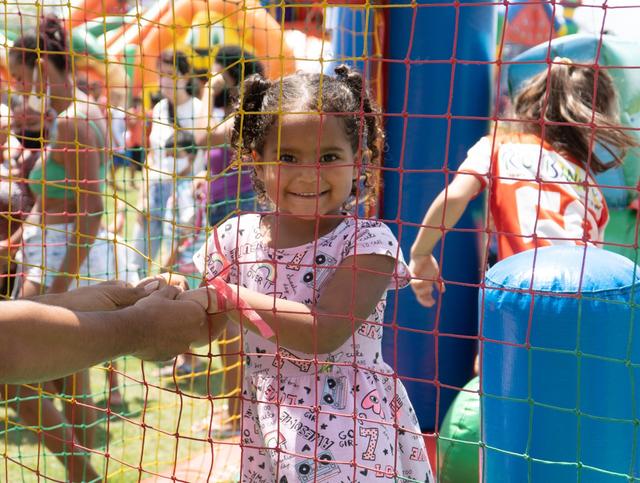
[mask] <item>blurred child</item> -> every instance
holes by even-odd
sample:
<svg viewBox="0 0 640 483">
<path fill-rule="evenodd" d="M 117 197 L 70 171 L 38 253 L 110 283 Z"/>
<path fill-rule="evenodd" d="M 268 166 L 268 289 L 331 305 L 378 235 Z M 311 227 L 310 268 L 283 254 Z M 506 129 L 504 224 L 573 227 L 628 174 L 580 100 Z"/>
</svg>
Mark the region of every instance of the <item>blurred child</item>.
<svg viewBox="0 0 640 483">
<path fill-rule="evenodd" d="M 128 167 L 130 172 L 129 177 L 132 187 L 136 188 L 135 177 L 136 171 L 142 171 L 145 155 L 146 142 L 144 136 L 146 117 L 141 97 L 137 96 L 133 98 L 131 107 L 126 114 L 126 118 L 125 155 L 129 162 Z"/>
<path fill-rule="evenodd" d="M 532 78 L 516 96 L 513 107 L 515 120 L 500 128 L 496 133 L 482 138 L 469 151 L 456 176 L 429 207 L 411 251 L 412 287 L 419 301 L 428 308 L 434 305 L 433 288 L 441 279 L 440 268 L 433 254 L 434 246 L 445 232 L 453 228 L 473 198 L 488 188 L 489 216 L 497 238 L 499 259 L 529 249 L 557 244 L 601 244 L 608 219 L 608 212 L 605 199 L 593 176 L 622 163 L 626 150 L 638 145 L 636 138 L 622 130 L 619 115 L 618 95 L 611 77 L 605 69 L 573 64 L 569 59 L 556 58 L 546 70 Z"/>
<path fill-rule="evenodd" d="M 167 157 L 169 163 L 173 160 L 176 175 L 174 179 L 174 193 L 168 200 L 164 217 L 165 222 L 163 236 L 163 240 L 167 243 L 166 256 L 162 263 L 162 267 L 174 267 L 182 273 L 192 267 L 193 246 L 198 233 L 203 228 L 202 217 L 198 220 L 199 208 L 200 203 L 196 202 L 196 195 L 193 180 L 193 165 L 198 151 L 195 145 L 194 135 L 187 131 L 178 131 L 166 142 Z"/>
</svg>

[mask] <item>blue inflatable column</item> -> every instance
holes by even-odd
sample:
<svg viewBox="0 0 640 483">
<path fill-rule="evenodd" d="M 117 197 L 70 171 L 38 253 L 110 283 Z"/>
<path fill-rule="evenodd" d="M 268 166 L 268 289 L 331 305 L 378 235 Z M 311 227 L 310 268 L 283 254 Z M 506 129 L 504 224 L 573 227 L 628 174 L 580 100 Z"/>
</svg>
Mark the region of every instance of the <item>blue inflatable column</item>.
<svg viewBox="0 0 640 483">
<path fill-rule="evenodd" d="M 388 48 L 383 57 L 388 60 L 386 122 L 388 150 L 385 155 L 383 217 L 399 237 L 403 251 L 407 255 L 428 206 L 451 179 L 445 170 L 455 171 L 472 145 L 487 132 L 487 118 L 491 108 L 492 71 L 495 48 L 496 8 L 488 2 L 470 0 L 457 7 L 449 0 L 429 0 L 428 5 L 413 5 L 405 0 L 391 0 L 397 8 L 388 8 Z M 477 285 L 479 280 L 478 233 L 450 232 L 446 237 L 442 266 L 444 278 L 450 282 L 440 307 L 429 310 L 418 304 L 410 289 L 401 291 L 396 299 L 391 296 L 386 320 L 398 323 L 395 330 L 385 329 L 384 358 L 404 380 L 424 431 L 436 428 L 436 414 L 441 421 L 458 390 L 440 386 L 463 387 L 471 378 L 477 331 Z M 457 228 L 474 228 L 471 216 L 467 211 Z M 434 253 L 439 257 L 439 244 Z"/>
<path fill-rule="evenodd" d="M 640 409 L 640 318 L 635 309 L 640 301 L 638 267 L 622 256 L 599 249 L 574 246 L 557 246 L 523 252 L 496 264 L 487 274 L 483 306 L 481 399 L 484 452 L 484 483 L 521 482 L 538 483 L 561 482 L 606 483 L 634 481 L 640 477 L 640 435 L 638 428 Z"/>
<path fill-rule="evenodd" d="M 325 12 L 325 28 L 331 35 L 332 61 L 325 64 L 324 72 L 329 75 L 333 75 L 335 67 L 345 62 L 370 76 L 372 67 L 369 65 L 374 48 L 373 42 L 374 22 L 374 8 L 355 5 L 351 7 L 326 7 Z"/>
</svg>

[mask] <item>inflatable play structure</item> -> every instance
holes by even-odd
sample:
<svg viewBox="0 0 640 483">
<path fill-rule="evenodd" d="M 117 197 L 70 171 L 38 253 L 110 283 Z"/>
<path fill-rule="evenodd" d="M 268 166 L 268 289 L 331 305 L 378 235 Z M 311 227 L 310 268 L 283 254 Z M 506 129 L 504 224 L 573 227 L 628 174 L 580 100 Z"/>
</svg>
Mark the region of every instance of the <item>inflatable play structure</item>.
<svg viewBox="0 0 640 483">
<path fill-rule="evenodd" d="M 237 3 L 220 0 L 206 2 L 197 0 L 159 0 L 143 12 L 138 5 L 125 14 L 104 16 L 104 12 L 113 11 L 118 4 L 117 0 L 89 0 L 74 6 L 68 19 L 69 40 L 79 74 L 86 75 L 88 80 L 101 82 L 107 91 L 124 90 L 124 95 L 143 94 L 147 103 L 150 94 L 157 90 L 157 60 L 159 53 L 168 48 L 180 49 L 187 53 L 195 69 L 208 72 L 219 45 L 226 44 L 239 45 L 257 56 L 264 64 L 268 76 L 275 77 L 292 72 L 295 68 L 295 58 L 292 50 L 285 41 L 278 23 L 259 3 L 243 2 L 242 9 Z M 9 44 L 20 34 L 20 28 L 35 28 L 34 20 L 28 26 L 17 20 L 19 12 L 9 13 L 0 22 Z M 7 58 L 1 57 L 0 64 Z"/>
<path fill-rule="evenodd" d="M 639 127 L 640 94 L 638 73 L 629 67 L 640 65 L 640 59 L 632 48 L 633 41 L 610 36 L 598 37 L 580 34 L 567 36 L 535 46 L 516 57 L 507 68 L 506 76 L 509 94 L 514 95 L 525 81 L 547 67 L 546 58 L 567 57 L 578 63 L 598 64 L 604 67 L 612 67 L 608 71 L 613 77 L 620 94 L 621 117 L 624 124 L 633 129 Z M 453 403 L 441 427 L 439 445 L 439 465 L 442 482 L 469 481 L 478 481 L 478 459 L 480 435 L 480 397 L 478 391 L 478 381 L 475 379 L 466 386 Z M 609 210 L 610 220 L 605 233 L 605 249 L 620 254 L 637 263 L 638 259 L 637 239 L 638 235 L 638 193 L 635 188 L 640 180 L 640 151 L 634 149 L 628 153 L 623 165 L 598 175 L 597 179 L 603 190 Z M 565 481 L 564 477 L 545 480 L 542 476 L 540 481 Z M 492 317 L 498 317 L 497 308 L 491 305 Z M 619 258 L 611 257 L 612 263 L 623 263 Z M 495 472 L 490 481 L 512 481 L 495 479 Z M 493 408 L 494 417 L 498 417 L 499 411 Z M 598 256 L 598 252 L 593 252 L 592 256 Z"/>
<path fill-rule="evenodd" d="M 612 483 L 638 473 L 637 404 L 633 391 L 638 352 L 635 320 L 628 315 L 637 302 L 637 203 L 640 152 L 630 152 L 624 166 L 600 176 L 611 214 L 604 250 L 577 248 L 549 248 L 522 254 L 500 262 L 486 275 L 482 273 L 477 228 L 471 209 L 435 249 L 448 287 L 433 310 L 419 305 L 410 289 L 389 295 L 383 348 L 384 356 L 407 388 L 422 430 L 438 439 L 429 455 L 442 483 L 527 481 L 542 482 L 573 481 Z M 640 66 L 636 46 L 614 37 L 597 38 L 579 34 L 571 17 L 580 0 L 563 2 L 564 18 L 556 15 L 550 2 L 510 1 L 508 11 L 482 0 L 466 0 L 464 8 L 454 7 L 450 0 L 435 0 L 420 8 L 401 0 L 390 0 L 384 10 L 364 1 L 328 2 L 321 7 L 289 2 L 166 0 L 131 7 L 115 0 L 83 0 L 68 10 L 66 20 L 79 78 L 100 82 L 114 99 L 142 95 L 147 105 L 157 89 L 157 57 L 165 48 L 185 50 L 195 70 L 207 73 L 220 44 L 241 45 L 265 63 L 268 77 L 275 78 L 298 69 L 330 72 L 343 61 L 359 67 L 386 113 L 386 141 L 380 206 L 366 213 L 390 221 L 407 257 L 426 208 L 462 162 L 468 149 L 487 132 L 496 101 L 496 55 L 509 44 L 512 63 L 502 71 L 508 96 L 556 55 L 610 68 L 620 92 L 625 125 L 640 129 L 640 75 L 634 67 Z M 224 465 L 238 456 L 239 440 L 216 443 L 217 433 L 196 433 L 201 418 L 216 422 L 223 393 L 218 361 L 210 361 L 207 368 L 162 379 L 130 359 L 119 361 L 126 394 L 139 405 L 108 413 L 107 442 L 94 457 L 114 481 L 134 479 L 141 481 L 205 481 L 214 474 L 222 481 L 235 481 Z M 15 480 L 39 467 L 39 449 L 18 456 L 18 467 L 5 471 Z M 1 45 L 6 49 L 26 25 L 11 21 L 11 13 L 0 18 Z M 474 380 L 473 361 L 480 339 L 482 374 Z M 6 56 L 0 51 L 0 77 L 7 79 Z M 483 214 L 483 199 L 473 201 L 474 212 Z M 127 445 L 141 449 L 133 455 L 127 452 Z M 303 474 L 300 481 L 315 481 Z"/>
<path fill-rule="evenodd" d="M 483 481 L 499 483 L 516 481 L 553 482 L 575 481 L 609 483 L 631 479 L 639 474 L 636 416 L 639 409 L 636 394 L 638 375 L 633 367 L 640 356 L 640 348 L 634 335 L 639 325 L 634 309 L 640 300 L 640 282 L 637 265 L 623 256 L 596 248 L 555 246 L 524 252 L 504 260 L 493 267 L 486 275 L 481 321 L 482 399 Z"/>
</svg>

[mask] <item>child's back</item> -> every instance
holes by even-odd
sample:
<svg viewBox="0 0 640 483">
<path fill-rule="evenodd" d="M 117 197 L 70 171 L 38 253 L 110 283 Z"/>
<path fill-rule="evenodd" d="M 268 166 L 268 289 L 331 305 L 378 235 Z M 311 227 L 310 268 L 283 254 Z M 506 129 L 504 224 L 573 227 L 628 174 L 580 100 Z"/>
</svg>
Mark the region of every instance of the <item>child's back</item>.
<svg viewBox="0 0 640 483">
<path fill-rule="evenodd" d="M 458 172 L 475 174 L 482 183 L 482 189 L 489 188 L 489 211 L 498 241 L 498 255 L 499 259 L 533 248 L 562 243 L 597 243 L 603 240 L 604 230 L 608 221 L 608 210 L 602 193 L 592 175 L 585 169 L 584 165 L 568 155 L 563 155 L 534 135 L 514 134 L 483 137 L 469 152 Z"/>
</svg>

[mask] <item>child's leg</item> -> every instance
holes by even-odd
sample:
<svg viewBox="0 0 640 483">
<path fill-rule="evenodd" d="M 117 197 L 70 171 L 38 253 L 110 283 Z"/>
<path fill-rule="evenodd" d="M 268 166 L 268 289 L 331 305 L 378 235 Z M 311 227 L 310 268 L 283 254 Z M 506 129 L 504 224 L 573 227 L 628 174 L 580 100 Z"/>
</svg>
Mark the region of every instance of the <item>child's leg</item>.
<svg viewBox="0 0 640 483">
<path fill-rule="evenodd" d="M 138 223 L 134 232 L 133 246 L 138 253 L 134 265 L 145 274 L 148 274 L 148 258 L 153 263 L 161 252 L 160 248 L 162 243 L 165 209 L 168 199 L 171 194 L 171 184 L 163 181 L 149 181 L 148 191 L 145 189 L 144 182 L 140 194 L 141 199 L 138 204 L 140 208 L 141 212 Z"/>
<path fill-rule="evenodd" d="M 38 391 L 25 386 L 6 386 L 4 396 L 9 400 L 19 397 L 19 401 L 12 403 L 19 418 L 28 426 L 39 428 L 42 440 L 48 450 L 54 454 L 65 465 L 68 481 L 88 481 L 96 479 L 98 475 L 91 465 L 89 456 L 83 454 L 79 448 L 73 448 L 72 442 L 77 443 L 73 429 L 65 418 L 55 407 L 51 399 L 41 397 Z"/>
<path fill-rule="evenodd" d="M 172 269 L 175 262 L 180 241 L 179 235 L 177 211 L 177 199 L 174 194 L 168 198 L 163 217 L 164 221 L 162 232 L 162 241 L 161 250 L 163 255 L 160 261 L 162 267 Z"/>
</svg>

